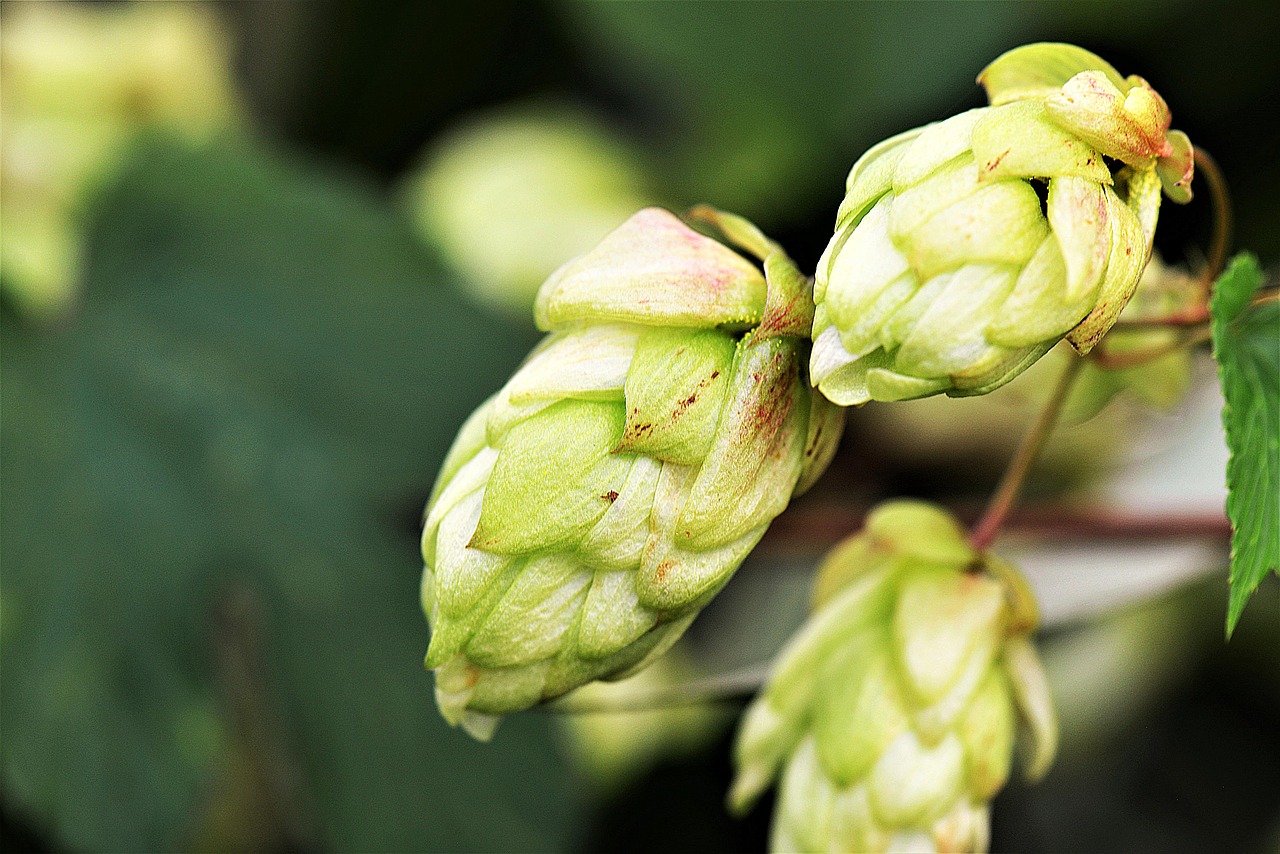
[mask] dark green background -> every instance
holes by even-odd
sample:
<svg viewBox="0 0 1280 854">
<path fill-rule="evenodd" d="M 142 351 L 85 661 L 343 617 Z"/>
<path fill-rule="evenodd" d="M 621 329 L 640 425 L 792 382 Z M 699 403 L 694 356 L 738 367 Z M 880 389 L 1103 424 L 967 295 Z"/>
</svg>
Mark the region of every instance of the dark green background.
<svg viewBox="0 0 1280 854">
<path fill-rule="evenodd" d="M 982 103 L 974 75 L 1000 51 L 1031 40 L 1074 40 L 1151 81 L 1172 106 L 1175 124 L 1218 157 L 1236 192 L 1238 241 L 1273 266 L 1280 251 L 1280 123 L 1277 7 L 1242 3 L 1043 4 L 405 3 L 226 3 L 238 40 L 238 74 L 254 110 L 256 133 L 192 148 L 161 137 L 146 138 L 93 209 L 83 305 L 54 328 L 33 328 L 4 307 L 1 365 L 3 589 L 0 610 L 3 837 L 6 849 L 118 851 L 242 847 L 272 850 L 745 850 L 763 847 L 768 805 L 735 824 L 719 808 L 729 774 L 726 742 L 607 799 L 591 791 L 557 750 L 546 716 L 508 720 L 493 744 L 480 747 L 439 721 L 420 661 L 427 633 L 417 605 L 417 518 L 441 457 L 466 412 L 500 384 L 534 339 L 532 329 L 488 316 L 457 293 L 451 273 L 414 239 L 388 191 L 429 142 L 471 111 L 528 95 L 565 97 L 596 113 L 643 148 L 667 199 L 711 202 L 753 217 L 810 267 L 826 241 L 848 167 L 865 147 L 891 133 Z M 1198 659 L 1170 700 L 1111 750 L 1034 791 L 1015 787 L 996 805 L 996 850 L 1255 851 L 1275 832 L 1280 698 L 1226 650 Z M 1195 260 L 1210 231 L 1206 203 L 1165 209 L 1158 243 L 1172 261 Z M 875 471 L 883 491 L 947 492 L 937 481 Z M 852 431 L 834 479 L 860 477 Z M 1203 625 L 1221 626 L 1216 586 Z M 1262 590 L 1255 608 L 1266 614 L 1276 591 Z"/>
</svg>

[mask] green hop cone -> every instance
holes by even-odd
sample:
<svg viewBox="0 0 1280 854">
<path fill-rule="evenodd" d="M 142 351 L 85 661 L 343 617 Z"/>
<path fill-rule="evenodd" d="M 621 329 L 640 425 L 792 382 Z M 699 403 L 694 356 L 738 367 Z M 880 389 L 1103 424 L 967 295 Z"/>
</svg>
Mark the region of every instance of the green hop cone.
<svg viewBox="0 0 1280 854">
<path fill-rule="evenodd" d="M 1189 201 L 1194 152 L 1185 134 L 1170 128 L 1170 112 L 1161 97 L 1140 77 L 1122 78 L 1107 62 L 1084 50 L 1065 44 L 1033 44 L 1005 53 L 981 73 L 991 104 L 897 136 L 872 148 L 851 168 L 834 235 L 817 267 L 811 372 L 815 385 L 833 401 L 845 405 L 916 398 L 944 392 L 952 396 L 983 394 L 1009 381 L 1065 337 L 1080 353 L 1087 353 L 1109 329 L 1132 295 L 1150 255 L 1162 189 L 1175 202 Z"/>
<path fill-rule="evenodd" d="M 1056 722 L 1040 662 L 1027 636 L 1037 620 L 1031 597 L 1015 570 L 992 556 L 972 550 L 956 522 L 943 511 L 921 502 L 895 501 L 880 506 L 868 518 L 865 530 L 837 545 L 820 570 L 813 616 L 781 653 L 767 686 L 746 712 L 736 744 L 737 776 L 728 799 L 733 810 L 743 812 L 780 773 L 780 791 L 773 822 L 771 849 L 778 851 L 972 851 L 986 849 L 988 833 L 988 803 L 1008 777 L 1016 728 L 1021 722 L 1030 733 L 1029 775 L 1040 776 L 1051 763 L 1056 746 Z"/>
<path fill-rule="evenodd" d="M 470 417 L 445 461 L 425 516 L 422 601 L 433 631 L 425 664 L 436 671 L 436 697 L 444 718 L 485 739 L 500 717 L 563 694 L 589 681 L 632 673 L 667 649 L 733 573 L 794 493 L 808 487 L 831 459 L 842 425 L 842 411 L 811 390 L 804 368 L 811 311 L 807 283 L 786 257 L 742 220 L 719 214 L 721 227 L 763 250 L 765 276 L 744 258 L 657 208 L 635 214 L 591 251 L 558 269 L 541 288 L 536 306 L 539 326 L 550 333 L 503 388 Z"/>
</svg>

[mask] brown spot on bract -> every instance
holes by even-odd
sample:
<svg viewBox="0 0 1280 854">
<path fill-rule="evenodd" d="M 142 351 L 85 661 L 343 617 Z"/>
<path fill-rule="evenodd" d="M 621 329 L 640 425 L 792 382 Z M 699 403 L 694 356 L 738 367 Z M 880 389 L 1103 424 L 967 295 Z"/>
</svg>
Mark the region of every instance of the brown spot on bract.
<svg viewBox="0 0 1280 854">
<path fill-rule="evenodd" d="M 674 567 L 674 563 L 669 558 L 659 563 L 654 572 L 654 579 L 655 583 L 660 585 L 665 583 L 668 572 Z"/>
<path fill-rule="evenodd" d="M 714 380 L 715 379 L 720 375 L 720 371 L 719 370 L 715 370 L 711 373 L 710 378 Z"/>
</svg>

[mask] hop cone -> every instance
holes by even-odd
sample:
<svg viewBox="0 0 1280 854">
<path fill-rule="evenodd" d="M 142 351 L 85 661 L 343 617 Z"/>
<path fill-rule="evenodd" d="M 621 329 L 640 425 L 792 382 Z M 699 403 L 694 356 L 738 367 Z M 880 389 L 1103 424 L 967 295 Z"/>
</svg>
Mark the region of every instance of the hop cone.
<svg viewBox="0 0 1280 854">
<path fill-rule="evenodd" d="M 1030 774 L 1046 771 L 1056 746 L 1056 726 L 1038 658 L 1026 636 L 1035 621 L 1034 607 L 1015 570 L 971 549 L 955 522 L 939 509 L 912 501 L 884 504 L 869 516 L 866 529 L 833 550 L 819 573 L 816 613 L 780 655 L 770 682 L 745 715 L 736 746 L 738 773 L 730 795 L 731 808 L 744 811 L 780 772 L 781 779 L 770 844 L 775 851 L 970 851 L 986 849 L 989 801 L 1007 779 L 1016 725 L 1020 716 L 1034 737 Z"/>
<path fill-rule="evenodd" d="M 1170 112 L 1161 97 L 1140 77 L 1122 78 L 1109 64 L 1088 52 L 1066 44 L 1035 44 L 1004 53 L 979 76 L 992 104 L 892 138 L 870 149 L 851 169 L 834 236 L 817 268 L 812 381 L 832 400 L 843 405 L 921 397 L 941 392 L 954 396 L 983 394 L 1009 381 L 1064 337 L 1085 354 L 1112 325 L 1132 294 L 1151 252 L 1162 187 L 1175 202 L 1189 201 L 1194 154 L 1185 133 L 1169 130 Z"/>
<path fill-rule="evenodd" d="M 842 425 L 842 412 L 811 391 L 803 371 L 809 305 L 804 279 L 780 252 L 766 257 L 766 275 L 722 244 L 696 233 L 665 211 L 650 208 L 633 216 L 591 251 L 555 272 L 537 296 L 537 323 L 550 333 L 507 384 L 467 420 L 444 464 L 425 517 L 422 600 L 433 630 L 426 665 L 436 669 L 436 696 L 443 716 L 486 738 L 499 717 L 562 694 L 593 679 L 626 675 L 668 648 L 740 564 L 796 490 L 805 488 L 829 462 Z"/>
</svg>

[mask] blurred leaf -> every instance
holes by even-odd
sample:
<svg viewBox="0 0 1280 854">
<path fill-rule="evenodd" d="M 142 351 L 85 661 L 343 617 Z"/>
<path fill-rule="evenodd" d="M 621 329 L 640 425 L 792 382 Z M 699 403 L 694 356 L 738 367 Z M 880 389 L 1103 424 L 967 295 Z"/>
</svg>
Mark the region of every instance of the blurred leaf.
<svg viewBox="0 0 1280 854">
<path fill-rule="evenodd" d="M 418 603 L 417 514 L 449 442 L 467 412 L 502 381 L 530 343 L 527 333 L 489 318 L 434 282 L 441 276 L 407 231 L 358 185 L 245 147 L 191 150 L 155 139 L 139 151 L 98 207 L 83 306 L 63 329 L 37 332 L 3 316 L 2 428 L 4 577 L 0 590 L 4 791 L 72 848 L 155 851 L 188 846 L 217 807 L 208 802 L 247 744 L 260 771 L 282 825 L 306 829 L 280 843 L 349 850 L 522 850 L 564 847 L 575 808 L 545 719 L 516 719 L 493 746 L 482 748 L 440 722 L 422 661 L 427 633 Z M 260 622 L 215 620 L 228 603 L 255 603 Z M 234 661 L 261 662 L 239 685 Z"/>
<path fill-rule="evenodd" d="M 1227 467 L 1227 511 L 1233 526 L 1230 575 L 1231 586 L 1227 624 L 1228 636 L 1233 631 L 1246 603 L 1269 570 L 1280 573 L 1280 304 L 1273 301 L 1250 309 L 1250 301 L 1264 280 L 1257 258 L 1245 252 L 1237 256 L 1217 282 L 1211 302 L 1214 350 L 1224 397 L 1223 422 L 1231 455 Z"/>
<path fill-rule="evenodd" d="M 663 119 L 680 127 L 664 134 L 678 142 L 655 163 L 687 202 L 706 201 L 743 214 L 765 225 L 807 209 L 815 198 L 833 206 L 838 203 L 845 175 L 860 153 L 879 139 L 981 101 L 974 77 L 992 59 L 1032 28 L 1014 5 L 821 3 L 671 4 L 559 2 L 556 8 L 591 57 Z"/>
</svg>

